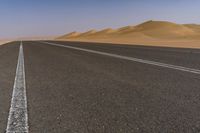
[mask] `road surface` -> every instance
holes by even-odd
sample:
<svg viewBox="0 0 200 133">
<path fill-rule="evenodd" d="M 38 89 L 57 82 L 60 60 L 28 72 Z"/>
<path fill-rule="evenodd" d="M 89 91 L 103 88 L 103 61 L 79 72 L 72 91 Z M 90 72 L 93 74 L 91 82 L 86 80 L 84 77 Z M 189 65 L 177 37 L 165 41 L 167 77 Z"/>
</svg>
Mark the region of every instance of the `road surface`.
<svg viewBox="0 0 200 133">
<path fill-rule="evenodd" d="M 13 132 L 17 131 L 35 133 L 161 133 L 195 133 L 200 132 L 200 50 L 194 49 L 163 48 L 159 47 L 136 46 L 92 43 L 69 42 L 47 41 L 43 42 L 35 41 L 25 41 L 21 42 L 14 42 L 0 46 L 0 132 Z M 15 103 L 20 103 L 21 106 L 13 109 Z M 21 87 L 20 95 L 15 91 Z M 11 114 L 12 110 L 16 116 Z M 16 84 L 21 86 L 16 88 Z"/>
</svg>

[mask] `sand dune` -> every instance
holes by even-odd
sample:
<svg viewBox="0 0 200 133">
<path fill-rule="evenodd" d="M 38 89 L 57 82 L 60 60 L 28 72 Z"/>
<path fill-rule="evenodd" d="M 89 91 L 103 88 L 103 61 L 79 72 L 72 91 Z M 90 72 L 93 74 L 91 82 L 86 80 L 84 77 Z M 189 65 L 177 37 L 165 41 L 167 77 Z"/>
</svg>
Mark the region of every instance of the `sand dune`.
<svg viewBox="0 0 200 133">
<path fill-rule="evenodd" d="M 117 32 L 120 33 L 124 33 L 132 31 L 135 27 L 133 26 L 127 26 L 125 27 L 124 27 L 117 29 Z"/>
<path fill-rule="evenodd" d="M 200 25 L 194 24 L 187 24 L 183 25 L 197 32 L 200 32 Z"/>
<path fill-rule="evenodd" d="M 113 33 L 115 32 L 115 30 L 110 28 L 106 28 L 108 29 L 105 29 L 95 33 L 97 35 L 103 35 Z"/>
<path fill-rule="evenodd" d="M 72 33 L 69 33 L 60 37 L 58 37 L 58 39 L 67 38 L 65 39 L 69 38 L 73 38 L 78 36 L 82 33 L 74 32 L 70 32 Z"/>
<path fill-rule="evenodd" d="M 181 38 L 187 36 L 191 36 L 196 35 L 196 32 L 192 29 L 183 25 L 167 22 L 152 21 L 148 21 L 135 27 L 134 32 L 139 32 L 144 34 L 148 36 L 150 36 L 155 38 L 159 38 L 164 39 L 162 38 L 172 39 Z"/>
<path fill-rule="evenodd" d="M 0 40 L 0 45 L 1 45 L 11 42 L 11 41 L 4 40 Z"/>
<path fill-rule="evenodd" d="M 134 26 L 128 26 L 117 29 L 113 29 L 109 28 L 99 31 L 93 30 L 83 33 L 72 32 L 72 33 L 62 36 L 56 39 L 62 40 L 73 41 L 82 41 L 97 42 L 118 43 L 138 44 L 155 45 L 163 46 L 184 47 L 196 47 L 200 48 L 200 25 L 192 24 L 178 24 L 170 22 L 164 21 L 148 21 L 141 24 Z"/>
<path fill-rule="evenodd" d="M 83 37 L 88 37 L 96 33 L 98 31 L 94 30 L 89 30 L 91 31 L 88 31 L 79 35 L 78 37 L 81 38 L 79 37 L 85 38 Z"/>
</svg>

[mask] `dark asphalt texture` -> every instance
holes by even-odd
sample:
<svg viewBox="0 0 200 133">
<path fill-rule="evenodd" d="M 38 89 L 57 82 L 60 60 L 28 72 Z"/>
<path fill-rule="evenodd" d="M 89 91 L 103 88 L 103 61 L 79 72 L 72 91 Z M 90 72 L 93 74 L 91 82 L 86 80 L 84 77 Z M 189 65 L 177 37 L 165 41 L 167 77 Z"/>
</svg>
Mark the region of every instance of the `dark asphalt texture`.
<svg viewBox="0 0 200 133">
<path fill-rule="evenodd" d="M 28 120 L 30 133 L 200 133 L 200 75 L 166 68 L 119 59 L 97 54 L 74 50 L 62 47 L 53 46 L 36 42 L 27 41 L 23 42 L 25 63 L 26 83 L 28 106 Z M 200 50 L 194 49 L 183 49 L 124 45 L 90 43 L 68 42 L 54 42 L 56 43 L 122 55 L 176 65 L 198 69 L 200 69 Z M 19 49 L 20 42 L 13 42 L 8 44 L 0 46 L 0 132 L 5 132 L 11 100 Z"/>
<path fill-rule="evenodd" d="M 14 83 L 15 75 L 17 64 L 18 55 L 19 49 L 19 43 L 17 42 L 12 42 L 14 43 L 9 43 L 5 45 L 0 45 L 0 133 L 4 133 L 6 129 L 8 117 L 10 106 L 12 94 L 13 87 Z"/>
<path fill-rule="evenodd" d="M 30 133 L 196 133 L 200 132 L 200 75 L 166 68 L 119 59 L 71 49 L 44 44 L 37 42 L 23 42 L 24 49 L 25 65 L 29 119 Z M 150 60 L 193 68 L 200 69 L 200 50 L 188 49 L 182 49 L 135 46 L 92 44 L 86 43 L 56 42 L 60 44 L 69 45 L 117 54 Z M 10 55 L 12 60 L 9 64 L 16 64 L 17 58 Z M 4 64 L 0 63 L 1 67 Z M 14 74 L 9 71 L 8 73 Z"/>
<path fill-rule="evenodd" d="M 52 42 L 61 44 L 66 45 L 80 47 L 95 50 L 111 53 L 128 56 L 129 57 L 139 58 L 144 59 L 161 62 L 170 64 L 184 66 L 186 67 L 200 69 L 200 62 L 199 64 L 200 58 L 200 49 L 190 49 L 186 48 L 182 49 L 178 48 L 169 48 L 145 46 L 140 46 L 134 45 L 136 46 L 130 45 L 124 45 L 108 44 L 104 44 L 98 43 L 94 44 L 81 42 L 62 42 L 52 41 Z"/>
</svg>

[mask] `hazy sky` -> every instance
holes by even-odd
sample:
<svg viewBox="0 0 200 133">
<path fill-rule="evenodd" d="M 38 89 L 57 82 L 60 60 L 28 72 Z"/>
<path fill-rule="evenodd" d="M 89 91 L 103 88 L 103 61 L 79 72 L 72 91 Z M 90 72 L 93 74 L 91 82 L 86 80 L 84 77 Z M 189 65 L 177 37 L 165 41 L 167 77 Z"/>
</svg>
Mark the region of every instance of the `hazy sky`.
<svg viewBox="0 0 200 133">
<path fill-rule="evenodd" d="M 100 29 L 110 27 L 115 28 L 128 25 L 132 25 L 137 24 L 150 19 L 157 20 L 164 20 L 171 21 L 179 23 L 200 23 L 200 0 L 0 0 L 0 38 L 23 37 L 27 36 L 54 35 L 60 35 L 69 32 L 77 30 L 78 31 L 85 31 L 89 29 Z"/>
</svg>

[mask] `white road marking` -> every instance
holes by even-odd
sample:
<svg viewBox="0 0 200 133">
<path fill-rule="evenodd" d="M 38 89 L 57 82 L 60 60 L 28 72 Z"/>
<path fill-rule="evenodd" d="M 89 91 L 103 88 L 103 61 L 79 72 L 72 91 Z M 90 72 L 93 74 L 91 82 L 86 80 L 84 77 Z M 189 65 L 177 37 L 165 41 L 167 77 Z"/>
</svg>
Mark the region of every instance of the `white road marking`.
<svg viewBox="0 0 200 133">
<path fill-rule="evenodd" d="M 47 42 L 40 42 L 43 43 L 56 46 L 63 47 L 76 50 L 83 51 L 91 53 L 99 54 L 100 55 L 104 55 L 116 58 L 132 61 L 141 63 L 148 64 L 161 67 L 173 69 L 186 72 L 197 74 L 200 74 L 200 70 L 191 68 L 189 68 L 181 66 L 168 64 L 154 61 L 147 60 L 131 57 L 124 56 L 120 55 L 114 54 L 103 52 L 98 51 L 94 50 L 84 49 L 86 48 L 81 48 L 70 46 L 53 43 Z"/>
<path fill-rule="evenodd" d="M 7 126 L 6 133 L 28 133 L 28 123 L 27 104 L 26 90 L 25 79 L 25 73 L 24 62 L 23 45 L 21 41 L 19 52 L 18 61 L 16 72 L 15 80 L 14 84 L 12 97 L 10 110 L 8 120 Z"/>
</svg>

